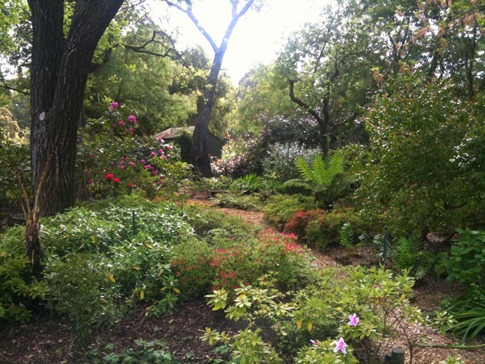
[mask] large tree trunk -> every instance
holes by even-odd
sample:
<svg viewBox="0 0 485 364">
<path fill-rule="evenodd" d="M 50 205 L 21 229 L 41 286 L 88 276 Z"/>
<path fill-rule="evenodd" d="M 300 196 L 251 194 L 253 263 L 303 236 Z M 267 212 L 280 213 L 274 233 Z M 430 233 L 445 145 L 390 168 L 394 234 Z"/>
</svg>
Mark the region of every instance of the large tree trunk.
<svg viewBox="0 0 485 364">
<path fill-rule="evenodd" d="M 78 123 L 80 119 L 89 67 L 99 40 L 112 19 L 119 9 L 124 0 L 95 0 L 77 1 L 70 30 L 65 41 L 63 31 L 64 16 L 63 1 L 28 0 L 32 12 L 33 34 L 31 82 L 31 110 L 32 114 L 31 137 L 31 157 L 34 191 L 41 193 L 39 201 L 42 215 L 51 215 L 65 210 L 74 204 L 75 196 L 75 165 Z M 48 173 L 40 191 L 36 191 L 40 177 L 48 161 Z"/>
<path fill-rule="evenodd" d="M 31 82 L 31 112 L 32 116 L 30 145 L 34 198 L 35 203 L 34 210 L 38 210 L 41 215 L 52 215 L 64 211 L 75 203 L 75 171 L 78 123 L 80 119 L 89 67 L 99 40 L 112 19 L 118 11 L 124 0 L 91 0 L 77 1 L 71 21 L 71 27 L 66 39 L 64 35 L 64 2 L 60 0 L 53 1 L 41 0 L 28 0 L 32 15 L 33 32 Z M 26 225 L 27 253 L 37 255 L 29 257 L 37 265 L 42 257 L 42 247 L 40 243 L 38 218 L 37 213 L 35 219 Z"/>
</svg>

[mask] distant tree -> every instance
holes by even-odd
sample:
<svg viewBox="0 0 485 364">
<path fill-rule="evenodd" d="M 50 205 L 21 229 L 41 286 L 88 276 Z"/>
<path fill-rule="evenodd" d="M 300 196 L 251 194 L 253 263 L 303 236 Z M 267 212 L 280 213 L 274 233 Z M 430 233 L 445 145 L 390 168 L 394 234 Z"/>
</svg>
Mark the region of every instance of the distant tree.
<svg viewBox="0 0 485 364">
<path fill-rule="evenodd" d="M 314 118 L 319 128 L 321 150 L 326 155 L 331 145 L 338 146 L 339 139 L 346 139 L 352 130 L 358 129 L 359 125 L 355 123 L 361 106 L 367 102 L 369 93 L 375 86 L 371 71 L 375 49 L 371 49 L 371 39 L 367 30 L 368 25 L 362 21 L 362 9 L 353 2 L 340 1 L 338 6 L 328 7 L 323 10 L 321 21 L 307 25 L 301 30 L 291 35 L 284 50 L 279 54 L 277 72 L 286 79 L 286 88 L 287 96 L 299 109 Z"/>
<path fill-rule="evenodd" d="M 207 141 L 209 124 L 216 97 L 216 92 L 223 61 L 227 48 L 229 40 L 240 18 L 246 14 L 253 4 L 256 5 L 255 0 L 247 0 L 243 1 L 235 0 L 230 0 L 231 6 L 231 18 L 222 38 L 218 46 L 213 38 L 199 21 L 193 11 L 193 1 L 181 0 L 176 2 L 164 0 L 170 6 L 174 7 L 187 15 L 197 28 L 210 44 L 214 52 L 214 56 L 204 91 L 202 108 L 197 121 L 193 135 L 192 144 L 192 158 L 193 164 L 197 172 L 207 177 L 213 176 L 210 165 L 210 159 L 207 149 Z"/>
</svg>

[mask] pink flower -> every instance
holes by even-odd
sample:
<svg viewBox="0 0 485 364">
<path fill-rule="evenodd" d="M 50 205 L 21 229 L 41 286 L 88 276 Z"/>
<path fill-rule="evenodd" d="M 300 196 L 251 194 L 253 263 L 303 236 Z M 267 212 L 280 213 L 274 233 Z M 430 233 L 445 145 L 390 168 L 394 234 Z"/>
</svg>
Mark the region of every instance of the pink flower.
<svg viewBox="0 0 485 364">
<path fill-rule="evenodd" d="M 121 127 L 125 125 L 125 122 L 121 120 L 117 122 L 117 125 Z"/>
<path fill-rule="evenodd" d="M 341 337 L 336 344 L 336 347 L 334 349 L 335 354 L 336 352 L 340 351 L 345 355 L 347 353 L 346 348 L 347 345 L 342 337 Z"/>
<path fill-rule="evenodd" d="M 155 157 L 157 155 L 156 152 L 152 151 L 150 154 L 151 157 Z"/>
<path fill-rule="evenodd" d="M 166 157 L 168 156 L 164 155 L 160 157 L 165 160 L 168 158 Z"/>
<path fill-rule="evenodd" d="M 128 129 L 131 135 L 132 134 L 134 133 L 134 129 L 131 127 Z"/>
<path fill-rule="evenodd" d="M 112 111 L 118 108 L 119 107 L 119 103 L 115 101 L 112 101 L 109 106 L 108 108 L 110 112 L 111 111 Z"/>
<path fill-rule="evenodd" d="M 314 346 L 318 346 L 318 342 L 315 340 L 310 340 L 310 343 Z"/>
<path fill-rule="evenodd" d="M 127 119 L 134 124 L 138 123 L 137 122 L 136 117 L 133 115 L 129 115 Z"/>
<path fill-rule="evenodd" d="M 354 327 L 358 325 L 359 321 L 359 317 L 354 313 L 354 314 L 349 316 L 349 320 L 348 325 L 353 326 L 354 326 Z"/>
<path fill-rule="evenodd" d="M 89 185 L 93 184 L 94 180 L 93 182 L 93 178 L 92 180 L 91 178 L 87 180 L 87 184 Z"/>
<path fill-rule="evenodd" d="M 145 164 L 145 159 L 141 159 L 140 162 L 140 163 Z"/>
</svg>

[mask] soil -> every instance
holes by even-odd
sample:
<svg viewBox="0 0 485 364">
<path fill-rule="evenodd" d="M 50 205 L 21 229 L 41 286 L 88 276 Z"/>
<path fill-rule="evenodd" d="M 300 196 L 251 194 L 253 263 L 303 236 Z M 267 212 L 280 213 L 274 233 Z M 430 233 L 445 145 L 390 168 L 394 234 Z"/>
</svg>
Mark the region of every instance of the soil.
<svg viewBox="0 0 485 364">
<path fill-rule="evenodd" d="M 86 356 L 87 352 L 98 352 L 98 357 L 110 352 L 117 352 L 131 348 L 136 348 L 135 340 L 140 339 L 145 341 L 162 340 L 167 343 L 172 355 L 182 363 L 209 363 L 211 358 L 217 358 L 208 344 L 201 340 L 201 333 L 208 327 L 228 332 L 234 331 L 234 327 L 224 319 L 223 313 L 211 310 L 204 302 L 189 302 L 175 308 L 172 314 L 159 318 L 145 316 L 145 307 L 138 306 L 134 312 L 110 329 L 96 332 L 95 339 L 86 352 L 80 353 L 76 351 L 76 338 L 70 333 L 68 323 L 59 318 L 47 317 L 40 314 L 34 315 L 29 323 L 16 326 L 0 327 L 0 363 L 11 364 L 90 363 L 95 360 Z M 397 338 L 383 344 L 382 353 L 390 352 L 394 348 L 403 348 L 406 353 L 406 363 L 411 363 L 409 345 L 414 346 L 412 364 L 438 364 L 449 356 L 460 357 L 465 364 L 485 364 L 485 347 L 474 350 L 462 350 L 438 347 L 421 347 L 412 342 L 413 338 L 420 336 L 425 337 L 427 344 L 446 346 L 457 345 L 459 341 L 449 336 L 443 336 L 431 328 L 407 323 L 401 327 L 401 331 Z M 414 303 L 424 312 L 429 312 L 438 307 L 441 300 L 447 297 L 455 297 L 463 292 L 463 288 L 457 285 L 452 285 L 435 278 L 425 278 L 414 288 Z M 316 269 L 344 264 L 370 264 L 377 258 L 363 249 L 350 250 L 335 248 L 324 254 L 314 251 L 315 259 L 313 264 Z M 270 228 L 264 223 L 263 213 L 226 208 L 217 208 L 224 213 L 241 217 L 245 222 L 265 228 Z M 190 203 L 201 203 L 210 208 L 214 208 L 209 200 L 195 200 Z M 106 344 L 112 345 L 113 349 L 106 351 Z M 472 344 L 484 344 L 483 339 Z"/>
</svg>

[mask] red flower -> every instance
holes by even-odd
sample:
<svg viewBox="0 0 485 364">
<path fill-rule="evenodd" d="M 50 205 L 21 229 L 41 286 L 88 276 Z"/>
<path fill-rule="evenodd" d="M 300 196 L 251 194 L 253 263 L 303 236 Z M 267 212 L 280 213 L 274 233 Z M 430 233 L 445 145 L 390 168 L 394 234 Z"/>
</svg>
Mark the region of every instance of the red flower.
<svg viewBox="0 0 485 364">
<path fill-rule="evenodd" d="M 112 173 L 107 173 L 105 177 L 107 181 L 113 180 L 114 176 Z"/>
<path fill-rule="evenodd" d="M 134 186 L 132 182 L 128 183 L 128 188 L 133 188 Z"/>
<path fill-rule="evenodd" d="M 116 177 L 114 179 L 113 177 L 113 182 L 114 184 L 118 184 L 120 182 L 120 178 Z"/>
</svg>

